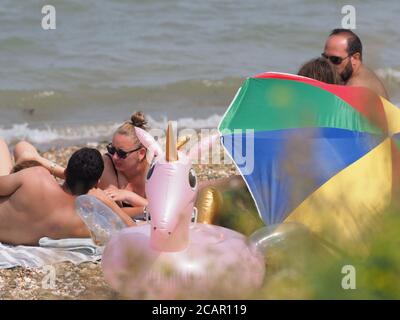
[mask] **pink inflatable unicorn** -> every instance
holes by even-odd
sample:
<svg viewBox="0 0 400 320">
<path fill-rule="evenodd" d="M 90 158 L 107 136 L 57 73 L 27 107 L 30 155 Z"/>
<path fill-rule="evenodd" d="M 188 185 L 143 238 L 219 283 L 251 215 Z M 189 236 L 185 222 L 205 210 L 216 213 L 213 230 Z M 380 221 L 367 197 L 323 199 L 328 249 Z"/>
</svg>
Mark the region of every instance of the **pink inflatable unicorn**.
<svg viewBox="0 0 400 320">
<path fill-rule="evenodd" d="M 210 146 L 212 138 L 206 139 L 192 147 L 188 154 L 180 151 L 173 133 L 170 122 L 168 126 L 165 154 L 151 135 L 142 129 L 136 128 L 138 138 L 154 157 L 148 172 L 145 190 L 149 203 L 147 209 L 149 219 L 147 224 L 123 229 L 112 235 L 104 250 L 102 261 L 102 265 L 105 278 L 112 288 L 130 298 L 143 299 L 169 299 L 246 298 L 255 289 L 261 286 L 265 271 L 264 258 L 253 246 L 249 245 L 245 236 L 235 231 L 218 226 L 196 222 L 196 210 L 194 206 L 198 189 L 196 174 L 192 168 L 191 159 L 198 155 L 199 151 Z"/>
</svg>

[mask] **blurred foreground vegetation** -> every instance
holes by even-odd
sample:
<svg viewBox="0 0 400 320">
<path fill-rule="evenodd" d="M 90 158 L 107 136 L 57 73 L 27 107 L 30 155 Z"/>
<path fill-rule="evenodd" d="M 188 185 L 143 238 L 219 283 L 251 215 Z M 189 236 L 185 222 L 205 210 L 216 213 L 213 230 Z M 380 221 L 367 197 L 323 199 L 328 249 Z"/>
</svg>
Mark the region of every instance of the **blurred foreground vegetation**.
<svg viewBox="0 0 400 320">
<path fill-rule="evenodd" d="M 368 245 L 370 255 L 361 258 L 357 253 L 345 253 L 332 249 L 323 242 L 307 233 L 301 232 L 289 235 L 284 239 L 273 244 L 265 251 L 267 270 L 263 287 L 250 298 L 257 299 L 400 299 L 400 207 L 394 207 L 387 210 L 382 216 L 382 231 L 370 237 Z M 224 205 L 215 223 L 238 231 L 248 236 L 265 225 L 259 217 L 253 201 L 249 193 L 239 189 L 224 192 Z M 354 266 L 356 289 L 342 289 L 342 281 L 345 281 L 349 271 L 341 270 L 348 265 Z"/>
</svg>

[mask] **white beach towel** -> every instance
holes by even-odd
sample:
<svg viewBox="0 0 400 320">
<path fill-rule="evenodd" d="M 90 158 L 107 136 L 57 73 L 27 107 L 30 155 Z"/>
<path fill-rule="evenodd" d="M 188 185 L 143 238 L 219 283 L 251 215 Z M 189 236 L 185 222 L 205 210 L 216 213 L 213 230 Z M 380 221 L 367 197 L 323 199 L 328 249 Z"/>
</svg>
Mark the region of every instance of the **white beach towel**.
<svg viewBox="0 0 400 320">
<path fill-rule="evenodd" d="M 43 267 L 44 265 L 53 264 L 58 262 L 69 261 L 77 265 L 83 262 L 94 261 L 100 260 L 104 246 L 99 246 L 94 243 L 91 238 L 72 238 L 56 240 L 45 237 L 39 240 L 39 246 L 13 246 L 0 243 L 0 268 L 9 268 L 17 266 L 28 267 Z M 93 196 L 87 195 L 77 197 L 75 205 L 78 214 L 82 219 L 95 238 L 97 243 L 105 245 L 113 233 L 117 232 L 126 227 L 123 221 L 107 206 Z"/>
<path fill-rule="evenodd" d="M 48 238 L 41 238 L 39 241 L 39 246 L 24 246 L 22 245 L 16 246 L 0 243 L 0 268 L 10 268 L 18 266 L 26 267 L 39 268 L 51 264 L 69 261 L 76 265 L 85 262 L 94 262 L 100 260 L 102 255 L 103 247 L 96 246 L 90 238 L 75 238 L 56 240 Z"/>
</svg>

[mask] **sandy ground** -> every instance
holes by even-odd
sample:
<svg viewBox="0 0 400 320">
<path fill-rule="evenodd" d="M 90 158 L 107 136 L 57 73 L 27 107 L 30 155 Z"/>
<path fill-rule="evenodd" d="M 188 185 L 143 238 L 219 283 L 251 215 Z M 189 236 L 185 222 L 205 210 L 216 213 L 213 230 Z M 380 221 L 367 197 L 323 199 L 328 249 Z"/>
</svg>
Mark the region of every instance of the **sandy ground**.
<svg viewBox="0 0 400 320">
<path fill-rule="evenodd" d="M 60 263 L 53 265 L 56 276 L 54 286 L 49 288 L 41 282 L 49 272 L 45 269 L 28 269 L 19 267 L 8 269 L 0 269 L 0 299 L 124 299 L 110 288 L 103 279 L 100 263 L 83 263 L 77 266 L 69 263 Z M 198 164 L 194 166 L 200 181 L 232 176 L 238 173 L 233 164 Z M 60 164 L 65 166 L 70 155 L 80 147 L 77 146 L 63 148 L 54 148 L 42 153 L 47 158 Z M 98 148 L 101 152 L 105 152 L 105 144 L 91 144 L 88 146 Z"/>
</svg>

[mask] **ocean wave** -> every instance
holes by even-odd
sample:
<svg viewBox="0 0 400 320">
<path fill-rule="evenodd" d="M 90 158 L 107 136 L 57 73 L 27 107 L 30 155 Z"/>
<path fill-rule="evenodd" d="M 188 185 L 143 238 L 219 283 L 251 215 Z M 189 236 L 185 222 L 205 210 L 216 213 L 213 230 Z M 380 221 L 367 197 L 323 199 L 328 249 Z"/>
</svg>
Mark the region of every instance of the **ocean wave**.
<svg viewBox="0 0 400 320">
<path fill-rule="evenodd" d="M 109 140 L 114 132 L 121 123 L 86 124 L 82 125 L 52 126 L 48 125 L 41 127 L 33 127 L 27 123 L 20 124 L 14 124 L 8 127 L 0 127 L 0 138 L 4 139 L 7 143 L 12 145 L 21 140 L 25 140 L 34 144 L 47 145 L 57 144 L 59 145 L 75 143 L 77 144 L 89 142 L 97 142 Z M 214 114 L 208 118 L 202 119 L 195 119 L 190 117 L 177 119 L 178 130 L 188 129 L 217 128 L 222 115 Z M 158 129 L 165 130 L 167 126 L 167 121 L 172 119 L 164 118 L 160 120 L 156 120 L 151 117 L 147 117 L 149 125 L 152 129 Z"/>
<path fill-rule="evenodd" d="M 142 86 L 98 87 L 81 87 L 66 91 L 53 88 L 34 90 L 0 90 L 0 125 L 7 125 L 15 123 L 52 123 L 62 121 L 63 123 L 74 122 L 88 123 L 92 121 L 101 123 L 108 122 L 119 122 L 125 120 L 136 110 L 142 110 L 146 115 L 150 115 L 159 120 L 164 114 L 170 118 L 180 119 L 189 126 L 201 126 L 197 120 L 216 114 L 223 114 L 243 80 L 239 78 L 225 78 L 220 80 L 201 79 L 176 82 L 162 85 Z"/>
<path fill-rule="evenodd" d="M 188 129 L 186 128 L 193 129 L 212 128 L 216 128 L 221 120 L 222 115 L 214 114 L 207 118 L 203 119 L 195 119 L 190 117 L 177 119 L 177 125 L 178 129 Z M 151 117 L 148 116 L 148 122 L 151 128 L 164 129 L 167 127 L 167 121 L 175 119 L 168 119 L 165 117 L 161 120 L 155 120 Z"/>
<path fill-rule="evenodd" d="M 376 70 L 376 74 L 381 78 L 389 82 L 393 82 L 400 83 L 400 70 L 397 70 L 393 68 L 382 68 Z"/>
<path fill-rule="evenodd" d="M 38 98 L 51 98 L 52 101 L 57 102 L 56 98 L 62 100 L 66 98 L 83 99 L 118 99 L 116 100 L 133 99 L 136 101 L 146 100 L 150 98 L 159 98 L 163 100 L 171 98 L 189 98 L 195 101 L 214 99 L 217 97 L 225 97 L 226 95 L 236 91 L 245 78 L 238 77 L 230 77 L 221 79 L 206 79 L 186 80 L 155 85 L 127 85 L 116 82 L 113 86 L 101 85 L 97 85 L 91 86 L 88 81 L 83 84 L 76 83 L 74 88 L 67 89 L 47 88 L 27 90 L 9 89 L 0 89 L 0 97 L 6 97 L 10 100 L 19 100 L 22 96 L 25 101 L 34 100 Z"/>
<path fill-rule="evenodd" d="M 44 98 L 52 96 L 55 94 L 54 91 L 41 91 L 37 93 L 32 97 L 35 98 Z"/>
<path fill-rule="evenodd" d="M 36 128 L 31 127 L 28 123 L 23 123 L 21 124 L 15 124 L 8 128 L 0 127 L 0 137 L 10 144 L 13 144 L 21 140 L 25 140 L 35 144 L 47 144 L 58 141 L 75 141 L 91 139 L 95 141 L 101 138 L 109 135 L 117 128 L 117 124 L 111 125 L 89 125 L 75 126 L 55 127 L 47 126 Z"/>
</svg>

